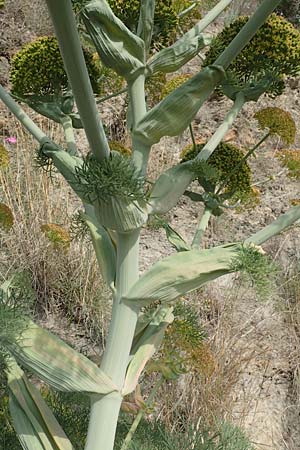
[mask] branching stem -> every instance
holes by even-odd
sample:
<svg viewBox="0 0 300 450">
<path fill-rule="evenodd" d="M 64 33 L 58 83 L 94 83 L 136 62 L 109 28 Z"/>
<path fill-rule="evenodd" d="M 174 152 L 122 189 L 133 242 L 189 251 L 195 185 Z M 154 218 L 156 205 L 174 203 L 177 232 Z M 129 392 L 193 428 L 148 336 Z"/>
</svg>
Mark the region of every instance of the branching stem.
<svg viewBox="0 0 300 450">
<path fill-rule="evenodd" d="M 151 406 L 152 403 L 158 391 L 164 382 L 165 380 L 162 375 L 157 381 L 150 394 L 146 403 L 145 407 L 141 408 L 139 411 L 132 424 L 124 441 L 120 450 L 127 450 L 135 432 L 138 426 L 145 414 L 146 408 L 150 406 Z"/>
<path fill-rule="evenodd" d="M 198 249 L 200 247 L 203 235 L 209 223 L 210 218 L 212 213 L 211 210 L 205 207 L 203 214 L 198 224 L 198 226 L 192 242 L 192 248 Z"/>
<path fill-rule="evenodd" d="M 220 143 L 226 134 L 228 132 L 237 116 L 243 107 L 245 103 L 245 99 L 244 94 L 241 92 L 237 94 L 236 99 L 231 109 L 226 116 L 222 124 L 218 128 L 197 156 L 196 159 L 201 160 L 207 161 L 213 152 Z"/>
<path fill-rule="evenodd" d="M 76 145 L 73 127 L 72 124 L 72 120 L 69 116 L 65 115 L 60 120 L 64 130 L 65 138 L 66 140 L 68 153 L 73 156 L 78 156 L 77 146 Z"/>
<path fill-rule="evenodd" d="M 42 144 L 47 141 L 52 141 L 47 136 L 33 121 L 20 106 L 3 87 L 4 86 L 0 85 L 0 98 L 3 102 L 27 130 L 40 144 Z"/>
<path fill-rule="evenodd" d="M 195 152 L 197 148 L 197 146 L 193 130 L 192 125 L 191 123 L 189 126 L 189 129 L 191 137 L 193 144 L 193 148 Z"/>
<path fill-rule="evenodd" d="M 126 87 L 119 91 L 108 95 L 101 98 L 97 100 L 96 101 L 97 105 L 98 104 L 102 103 L 108 100 L 116 97 L 122 94 L 127 92 L 128 90 L 128 88 Z"/>
</svg>

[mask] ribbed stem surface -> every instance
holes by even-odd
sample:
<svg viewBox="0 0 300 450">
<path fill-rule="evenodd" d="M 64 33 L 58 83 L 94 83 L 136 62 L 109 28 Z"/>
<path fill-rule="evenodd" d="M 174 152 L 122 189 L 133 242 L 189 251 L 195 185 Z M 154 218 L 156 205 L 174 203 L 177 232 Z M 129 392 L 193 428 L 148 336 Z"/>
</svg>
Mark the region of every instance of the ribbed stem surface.
<svg viewBox="0 0 300 450">
<path fill-rule="evenodd" d="M 116 294 L 114 301 L 113 315 L 111 322 L 105 352 L 101 364 L 101 368 L 114 382 L 121 390 L 123 385 L 131 347 L 138 315 L 138 309 L 134 310 L 119 301 L 121 298 L 138 279 L 138 261 L 139 239 L 140 230 L 136 230 L 132 232 L 118 235 Z M 120 394 L 115 393 L 99 398 L 95 398 L 92 403 L 89 429 L 85 450 L 113 450 L 117 422 L 122 399 Z"/>
<path fill-rule="evenodd" d="M 97 110 L 91 85 L 83 54 L 71 2 L 70 0 L 46 0 L 47 4 L 55 30 L 65 67 L 72 90 L 91 150 L 97 159 L 101 160 L 109 154 L 109 147 L 99 114 Z"/>
</svg>

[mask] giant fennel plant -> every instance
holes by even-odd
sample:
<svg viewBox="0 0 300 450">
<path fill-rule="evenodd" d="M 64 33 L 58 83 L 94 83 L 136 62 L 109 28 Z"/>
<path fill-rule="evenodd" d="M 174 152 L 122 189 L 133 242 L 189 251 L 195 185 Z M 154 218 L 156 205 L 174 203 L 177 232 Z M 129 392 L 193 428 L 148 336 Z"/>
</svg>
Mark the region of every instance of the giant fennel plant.
<svg viewBox="0 0 300 450">
<path fill-rule="evenodd" d="M 23 448 L 27 450 L 72 450 L 72 444 L 36 387 L 27 379 L 24 369 L 28 370 L 55 389 L 61 391 L 87 394 L 90 400 L 90 415 L 85 450 L 113 450 L 117 423 L 123 398 L 136 390 L 139 378 L 149 360 L 159 348 L 167 328 L 174 320 L 173 309 L 176 299 L 225 274 L 245 269 L 245 261 L 252 261 L 251 274 L 259 278 L 255 265 L 263 256 L 259 246 L 300 219 L 300 206 L 293 207 L 273 222 L 244 241 L 203 249 L 201 239 L 211 216 L 226 206 L 226 198 L 218 194 L 233 191 L 223 184 L 231 178 L 229 174 L 219 180 L 209 160 L 245 103 L 256 100 L 273 86 L 275 73 L 271 70 L 272 60 L 267 61 L 266 71 L 260 66 L 260 76 L 236 80 L 226 76 L 227 69 L 279 4 L 281 0 L 264 0 L 250 19 L 242 23 L 232 41 L 227 43 L 215 60 L 165 97 L 147 112 L 145 97 L 145 79 L 159 72 L 168 73 L 176 71 L 195 56 L 210 41 L 203 31 L 232 1 L 222 0 L 190 30 L 169 47 L 162 49 L 148 58 L 153 30 L 155 0 L 142 0 L 135 34 L 114 14 L 106 0 L 91 0 L 80 10 L 81 20 L 103 63 L 126 79 L 129 104 L 127 116 L 132 142 L 132 153 L 128 156 L 110 149 L 96 104 L 83 53 L 70 0 L 46 0 L 51 15 L 68 79 L 67 90 L 60 92 L 56 102 L 31 98 L 31 105 L 45 115 L 64 124 L 66 147 L 58 145 L 47 136 L 4 88 L 0 86 L 0 98 L 39 144 L 39 159 L 54 165 L 82 201 L 84 208 L 84 219 L 90 233 L 102 276 L 113 293 L 112 316 L 104 353 L 99 366 L 29 319 L 15 315 L 13 297 L 9 282 L 1 286 L 1 352 L 8 381 L 9 405 L 15 429 Z M 146 171 L 151 148 L 165 136 L 177 136 L 185 130 L 216 87 L 220 86 L 233 101 L 233 106 L 211 138 L 200 148 L 195 146 L 195 156 L 163 172 L 151 186 L 147 184 Z M 152 265 L 144 274 L 139 275 L 139 249 L 140 231 L 151 215 L 166 214 L 184 194 L 205 204 L 204 215 L 200 217 L 193 242 L 186 242 L 172 227 L 166 227 L 167 237 L 177 251 Z M 91 152 L 84 159 L 78 152 L 72 127 L 84 127 Z M 203 187 L 208 186 L 200 196 L 188 190 L 189 184 L 199 178 Z M 11 225 L 9 211 L 4 208 L 6 223 Z M 233 169 L 237 171 L 244 162 L 242 157 Z"/>
</svg>

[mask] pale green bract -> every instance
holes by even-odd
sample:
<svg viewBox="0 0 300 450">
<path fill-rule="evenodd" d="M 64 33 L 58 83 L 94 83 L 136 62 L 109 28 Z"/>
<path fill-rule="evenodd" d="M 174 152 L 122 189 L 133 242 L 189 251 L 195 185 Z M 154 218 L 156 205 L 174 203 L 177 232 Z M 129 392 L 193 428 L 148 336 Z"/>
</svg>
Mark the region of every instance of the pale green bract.
<svg viewBox="0 0 300 450">
<path fill-rule="evenodd" d="M 159 348 L 163 339 L 165 331 L 168 326 L 174 319 L 172 311 L 173 307 L 165 307 L 160 310 L 159 320 L 157 320 L 157 316 L 150 322 L 144 331 L 138 342 L 136 352 L 133 356 L 128 368 L 122 393 L 124 396 L 134 391 L 137 385 L 140 376 L 146 364 L 149 360 Z"/>
<path fill-rule="evenodd" d="M 116 252 L 109 235 L 105 228 L 100 225 L 92 214 L 90 213 L 85 215 L 85 220 L 89 228 L 99 266 L 104 279 L 110 288 L 114 291 L 114 287 L 116 272 Z"/>
<path fill-rule="evenodd" d="M 103 394 L 107 394 L 118 390 L 110 378 L 101 371 L 96 365 L 83 355 L 79 353 L 57 337 L 30 321 L 28 326 L 17 338 L 16 342 L 10 344 L 6 347 L 19 363 L 31 370 L 50 385 L 56 389 L 63 391 L 92 393 Z"/>
<path fill-rule="evenodd" d="M 193 174 L 190 168 L 190 162 L 179 164 L 169 169 L 161 174 L 156 181 L 150 193 L 148 204 L 149 214 L 164 214 L 176 205 L 178 201 L 193 179 Z"/>
<path fill-rule="evenodd" d="M 132 201 L 124 199 L 121 200 L 117 198 L 112 197 L 105 202 L 97 200 L 94 204 L 97 220 L 104 226 L 110 229 L 121 232 L 126 232 L 137 229 L 146 223 L 148 215 L 146 208 L 146 203 L 143 201 Z"/>
<path fill-rule="evenodd" d="M 88 32 L 99 55 L 101 60 L 106 66 L 111 68 L 127 80 L 134 79 L 140 73 L 144 71 L 145 63 L 145 46 L 143 40 L 134 34 L 124 25 L 122 21 L 115 16 L 108 4 L 105 0 L 96 0 L 87 4 L 82 10 L 81 15 L 87 31 Z"/>
<path fill-rule="evenodd" d="M 122 299 L 124 303 L 134 306 L 146 306 L 159 300 L 163 303 L 171 302 L 180 296 L 199 288 L 206 283 L 231 272 L 231 262 L 238 250 L 238 244 L 233 243 L 225 246 L 216 247 L 205 250 L 192 250 L 178 253 L 163 259 L 152 266 L 149 270 L 145 272 L 129 291 Z"/>
<path fill-rule="evenodd" d="M 182 133 L 189 125 L 204 102 L 209 96 L 217 84 L 219 84 L 226 74 L 221 66 L 209 66 L 197 74 L 171 93 L 145 115 L 137 124 L 133 132 L 133 136 L 139 141 L 148 145 L 152 145 L 158 142 L 164 136 L 176 136 Z"/>
<path fill-rule="evenodd" d="M 197 34 L 197 28 L 195 27 L 183 36 L 171 46 L 163 49 L 151 57 L 147 62 L 146 69 L 147 67 L 147 76 L 152 75 L 158 72 L 168 73 L 172 73 L 180 69 L 185 64 L 198 54 L 200 50 L 211 44 L 212 38 L 209 34 Z"/>
<path fill-rule="evenodd" d="M 43 399 L 37 388 L 29 382 L 25 374 L 12 358 L 10 358 L 7 374 L 8 379 L 9 405 L 11 414 L 18 437 L 23 449 L 28 450 L 73 450 L 73 446 L 58 423 L 52 412 Z"/>
</svg>

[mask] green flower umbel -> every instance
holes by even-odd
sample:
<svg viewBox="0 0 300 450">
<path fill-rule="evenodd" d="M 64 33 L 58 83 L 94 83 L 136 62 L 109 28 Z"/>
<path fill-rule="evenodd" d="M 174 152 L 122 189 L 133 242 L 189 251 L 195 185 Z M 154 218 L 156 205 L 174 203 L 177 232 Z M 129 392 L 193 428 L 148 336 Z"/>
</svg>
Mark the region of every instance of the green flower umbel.
<svg viewBox="0 0 300 450">
<path fill-rule="evenodd" d="M 12 61 L 10 80 L 12 84 L 12 93 L 18 96 L 23 97 L 32 94 L 43 96 L 47 95 L 60 94 L 68 88 L 68 82 L 56 37 L 41 37 L 23 47 L 14 57 Z M 97 92 L 98 86 L 99 70 L 93 59 L 92 54 L 84 50 L 85 59 L 93 88 Z"/>
<path fill-rule="evenodd" d="M 293 144 L 295 140 L 296 134 L 296 126 L 294 121 L 290 113 L 280 108 L 276 107 L 269 107 L 261 110 L 256 113 L 254 117 L 257 119 L 260 127 L 262 129 L 268 128 L 270 135 L 276 135 L 280 137 L 285 144 Z"/>
<path fill-rule="evenodd" d="M 235 80 L 235 84 L 242 83 L 257 82 L 268 74 L 273 81 L 265 92 L 273 96 L 279 95 L 283 92 L 284 86 L 284 78 L 288 75 L 294 75 L 300 71 L 300 32 L 291 24 L 282 17 L 272 14 L 267 20 L 259 29 L 256 34 L 229 66 L 229 77 Z M 249 17 L 240 17 L 219 33 L 213 42 L 206 56 L 205 66 L 212 64 L 225 49 L 246 23 Z"/>
<path fill-rule="evenodd" d="M 198 178 L 199 183 L 207 190 L 213 191 L 213 188 L 220 184 L 225 183 L 224 188 L 225 191 L 231 193 L 240 194 L 244 199 L 244 194 L 247 194 L 251 192 L 251 171 L 249 166 L 246 161 L 243 160 L 244 154 L 241 149 L 231 144 L 221 142 L 206 162 L 199 161 L 199 168 L 200 172 Z M 191 160 L 195 158 L 205 145 L 205 143 L 197 143 L 196 150 L 192 144 L 184 148 L 181 153 L 181 161 L 183 162 Z M 233 170 L 238 164 L 239 166 L 238 170 Z M 208 187 L 211 185 L 211 189 Z"/>
</svg>

